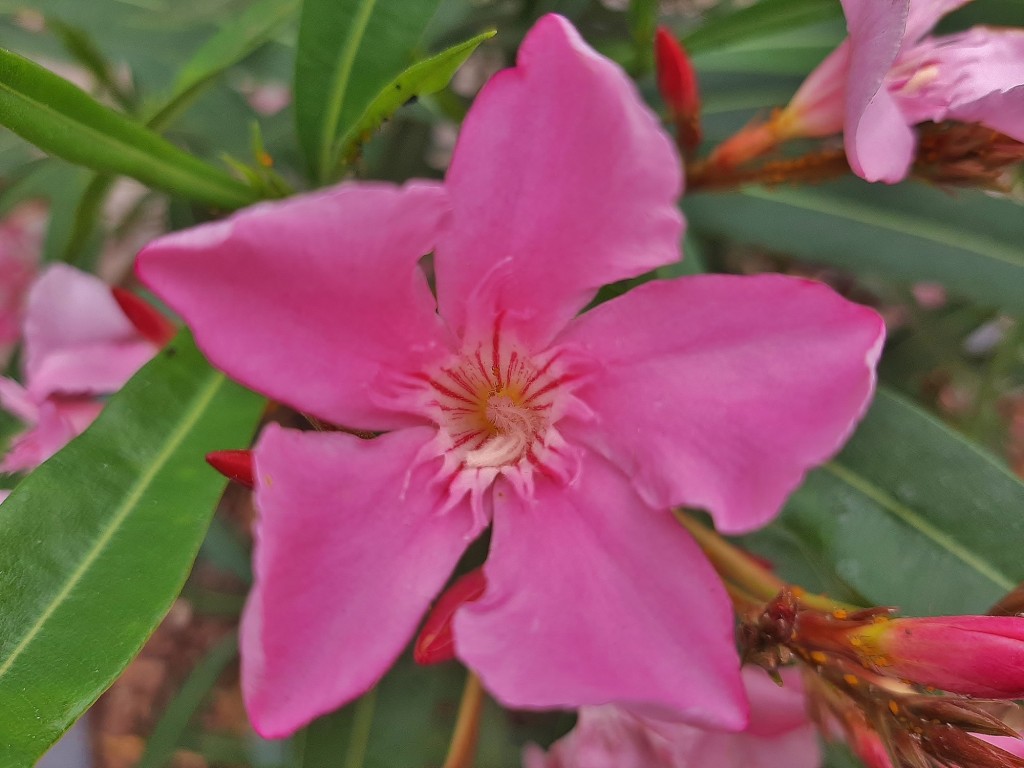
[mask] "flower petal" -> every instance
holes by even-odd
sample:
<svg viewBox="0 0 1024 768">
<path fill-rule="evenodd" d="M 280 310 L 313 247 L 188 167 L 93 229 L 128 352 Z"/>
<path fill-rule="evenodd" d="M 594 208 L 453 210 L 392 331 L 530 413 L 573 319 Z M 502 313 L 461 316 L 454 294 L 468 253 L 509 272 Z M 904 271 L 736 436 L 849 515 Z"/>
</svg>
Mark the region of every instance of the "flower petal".
<svg viewBox="0 0 1024 768">
<path fill-rule="evenodd" d="M 488 587 L 483 597 L 460 608 L 454 619 L 456 655 L 479 674 L 485 686 L 501 703 L 514 708 L 572 707 L 613 702 L 701 724 L 736 729 L 745 725 L 746 708 L 733 636 L 732 610 L 721 582 L 691 538 L 668 512 L 647 509 L 619 472 L 591 452 L 585 452 L 580 475 L 572 486 L 545 478 L 538 479 L 532 498 L 525 499 L 501 480 L 495 488 L 493 537 L 490 556 L 484 567 Z"/>
<path fill-rule="evenodd" d="M 721 531 L 746 532 L 769 521 L 809 468 L 831 457 L 847 437 L 869 401 L 884 333 L 882 319 L 872 310 L 841 298 L 827 286 L 808 280 L 772 275 L 749 277 L 710 275 L 647 283 L 582 315 L 559 341 L 578 346 L 601 367 L 575 394 L 595 412 L 598 424 L 559 423 L 567 439 L 586 442 L 622 469 L 651 507 L 685 505 L 709 509 Z"/>
<path fill-rule="evenodd" d="M 869 181 L 882 181 L 893 183 L 905 177 L 913 157 L 914 135 L 883 83 L 899 52 L 904 34 L 910 0 L 842 0 L 850 39 L 850 62 L 846 88 L 846 108 L 844 138 L 847 157 L 855 173 Z"/>
<path fill-rule="evenodd" d="M 342 433 L 297 432 L 270 424 L 254 449 L 258 517 L 254 586 L 244 613 L 241 633 L 243 693 L 254 727 L 266 737 L 282 737 L 370 689 L 401 653 L 431 601 L 441 589 L 475 530 L 471 513 L 463 504 L 439 514 L 441 491 L 430 485 L 432 464 L 416 465 L 417 455 L 435 434 L 426 427 L 401 430 L 367 441 Z"/>
<path fill-rule="evenodd" d="M 906 20 L 905 35 L 905 45 L 911 45 L 919 40 L 935 26 L 942 17 L 971 1 L 969 0 L 911 0 Z"/>
<path fill-rule="evenodd" d="M 253 206 L 225 220 L 169 235 L 146 247 L 138 258 L 139 277 L 185 318 L 210 361 L 247 386 L 335 424 L 379 431 L 419 422 L 395 411 L 386 391 L 391 375 L 413 370 L 444 352 L 449 342 L 418 260 L 431 250 L 448 205 L 440 186 L 421 183 L 400 188 L 380 183 L 351 183 L 284 201 Z"/>
<path fill-rule="evenodd" d="M 26 430 L 14 438 L 7 453 L 0 462 L 0 472 L 18 472 L 31 471 L 56 453 L 89 425 L 103 407 L 100 402 L 75 401 L 66 405 L 54 400 L 46 400 L 39 407 L 37 420 Z"/>
<path fill-rule="evenodd" d="M 997 30 L 975 27 L 961 34 L 927 40 L 912 51 L 911 62 L 918 65 L 919 76 L 911 81 L 907 94 L 900 98 L 900 107 L 913 123 L 928 120 L 940 122 L 948 118 L 984 124 L 1020 141 L 1024 141 L 1024 30 Z M 919 88 L 912 88 L 915 80 L 924 82 Z"/>
<path fill-rule="evenodd" d="M 156 351 L 155 345 L 142 339 L 117 305 L 107 284 L 93 275 L 59 264 L 48 268 L 30 290 L 25 321 L 26 373 L 27 387 L 33 397 L 40 400 L 54 393 L 71 394 L 99 394 L 116 392 Z"/>
<path fill-rule="evenodd" d="M 5 377 L 0 377 L 0 407 L 23 422 L 33 425 L 39 418 L 38 405 L 27 390 L 20 383 Z"/>
<path fill-rule="evenodd" d="M 681 190 L 681 162 L 652 112 L 643 104 L 632 82 L 616 65 L 595 53 L 564 18 L 551 14 L 540 19 L 521 44 L 517 67 L 497 74 L 479 95 L 464 124 L 446 182 L 453 203 L 453 224 L 437 249 L 437 286 L 441 314 L 458 333 L 476 325 L 490 327 L 494 311 L 514 312 L 521 342 L 542 345 L 588 302 L 603 284 L 642 273 L 678 259 L 682 220 L 675 204 Z"/>
</svg>

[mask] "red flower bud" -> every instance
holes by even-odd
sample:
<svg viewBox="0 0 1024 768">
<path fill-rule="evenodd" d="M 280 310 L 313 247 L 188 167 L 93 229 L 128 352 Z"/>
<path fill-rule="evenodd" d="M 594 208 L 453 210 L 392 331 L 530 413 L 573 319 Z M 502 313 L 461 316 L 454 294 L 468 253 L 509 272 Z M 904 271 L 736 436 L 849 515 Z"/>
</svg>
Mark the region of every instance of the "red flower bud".
<svg viewBox="0 0 1024 768">
<path fill-rule="evenodd" d="M 909 680 L 915 683 L 969 696 L 1010 699 L 1024 698 L 1024 616 L 951 616 L 943 617 L 893 619 L 863 626 L 850 631 L 847 638 L 864 664 L 888 676 Z"/>
<path fill-rule="evenodd" d="M 254 485 L 254 477 L 252 453 L 248 450 L 225 450 L 212 452 L 206 455 L 206 462 L 224 476 L 251 489 Z"/>
<path fill-rule="evenodd" d="M 159 346 L 163 346 L 176 335 L 177 329 L 165 316 L 147 302 L 132 292 L 118 287 L 112 287 L 110 292 L 124 314 L 141 336 Z"/>
<path fill-rule="evenodd" d="M 424 666 L 454 659 L 455 651 L 452 623 L 455 613 L 460 606 L 481 598 L 486 588 L 486 579 L 482 569 L 478 568 L 459 578 L 439 597 L 429 614 L 416 640 L 414 647 L 414 660 Z"/>
<path fill-rule="evenodd" d="M 670 116 L 677 128 L 678 142 L 685 155 L 691 153 L 699 144 L 701 140 L 699 91 L 695 72 L 689 57 L 674 35 L 663 27 L 658 27 L 655 38 L 655 55 L 658 86 L 662 97 L 669 109 Z"/>
</svg>

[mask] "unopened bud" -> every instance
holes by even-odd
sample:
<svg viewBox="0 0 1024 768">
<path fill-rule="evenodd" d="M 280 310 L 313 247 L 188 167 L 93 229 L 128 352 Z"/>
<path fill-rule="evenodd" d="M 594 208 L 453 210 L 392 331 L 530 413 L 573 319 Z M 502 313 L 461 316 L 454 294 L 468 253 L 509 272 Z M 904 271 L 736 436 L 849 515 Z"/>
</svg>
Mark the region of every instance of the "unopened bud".
<svg viewBox="0 0 1024 768">
<path fill-rule="evenodd" d="M 250 489 L 254 487 L 254 477 L 252 453 L 248 450 L 225 450 L 208 453 L 206 457 L 207 463 L 222 475 Z"/>
<path fill-rule="evenodd" d="M 456 655 L 452 625 L 455 613 L 462 605 L 480 599 L 486 588 L 486 579 L 482 570 L 478 568 L 460 577 L 439 597 L 429 614 L 416 640 L 414 647 L 414 659 L 418 664 L 429 665 L 451 660 Z"/>
<path fill-rule="evenodd" d="M 1024 617 L 952 616 L 947 617 L 891 619 L 853 628 L 846 633 L 846 640 L 863 665 L 888 676 L 904 679 L 915 683 L 969 696 L 1008 699 L 1024 698 Z"/>
<path fill-rule="evenodd" d="M 113 287 L 110 292 L 124 314 L 141 336 L 157 345 L 162 346 L 168 342 L 176 335 L 177 329 L 165 316 L 147 302 L 132 292 L 118 287 Z"/>
<path fill-rule="evenodd" d="M 668 107 L 671 119 L 676 126 L 679 146 L 685 155 L 691 154 L 700 143 L 702 137 L 700 123 L 700 97 L 696 75 L 692 64 L 685 50 L 673 34 L 663 27 L 658 27 L 655 37 L 655 55 L 658 86 L 662 97 Z"/>
</svg>

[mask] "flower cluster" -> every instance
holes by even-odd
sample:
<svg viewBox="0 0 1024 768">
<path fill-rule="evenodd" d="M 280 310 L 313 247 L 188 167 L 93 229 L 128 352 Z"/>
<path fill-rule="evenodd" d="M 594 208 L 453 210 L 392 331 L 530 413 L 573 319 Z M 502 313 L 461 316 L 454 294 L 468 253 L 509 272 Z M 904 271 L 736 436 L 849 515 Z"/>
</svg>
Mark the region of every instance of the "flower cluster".
<svg viewBox="0 0 1024 768">
<path fill-rule="evenodd" d="M 741 633 L 744 656 L 774 672 L 780 664 L 796 661 L 809 670 L 804 679 L 815 718 L 824 733 L 840 732 L 869 768 L 915 768 L 919 766 L 948 766 L 952 768 L 1018 768 L 1024 765 L 1024 744 L 1010 721 L 1024 690 L 1021 662 L 1024 657 L 1024 616 L 963 616 L 891 619 L 892 609 L 878 608 L 857 611 L 839 608 L 829 611 L 809 606 L 787 588 L 761 610 L 748 613 L 742 620 Z"/>
</svg>

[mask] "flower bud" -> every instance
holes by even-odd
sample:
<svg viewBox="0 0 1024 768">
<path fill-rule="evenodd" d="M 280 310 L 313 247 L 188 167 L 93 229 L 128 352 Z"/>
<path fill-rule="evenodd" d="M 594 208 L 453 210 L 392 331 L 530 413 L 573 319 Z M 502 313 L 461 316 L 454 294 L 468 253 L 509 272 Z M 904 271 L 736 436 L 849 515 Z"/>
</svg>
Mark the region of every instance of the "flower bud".
<svg viewBox="0 0 1024 768">
<path fill-rule="evenodd" d="M 677 128 L 678 143 L 684 154 L 691 154 L 701 142 L 700 111 L 700 97 L 695 71 L 687 54 L 673 34 L 663 27 L 658 27 L 655 38 L 655 53 L 658 87 L 662 97 L 669 109 L 670 116 Z"/>
<path fill-rule="evenodd" d="M 161 347 L 168 342 L 176 335 L 177 329 L 166 317 L 146 301 L 130 291 L 114 286 L 111 290 L 113 297 L 123 313 L 143 338 Z"/>
<path fill-rule="evenodd" d="M 846 637 L 862 664 L 888 676 L 902 678 L 918 684 L 970 696 L 1011 699 L 1024 698 L 1024 618 L 1013 616 L 953 616 L 925 618 L 904 618 L 881 621 L 851 629 Z"/>
<path fill-rule="evenodd" d="M 451 660 L 455 657 L 455 649 L 452 623 L 456 610 L 466 603 L 475 601 L 482 596 L 486 588 L 486 579 L 482 569 L 478 568 L 467 573 L 455 581 L 438 599 L 429 614 L 416 640 L 414 647 L 414 659 L 418 664 L 429 665 Z"/>
<path fill-rule="evenodd" d="M 222 475 L 250 489 L 254 487 L 254 479 L 252 453 L 248 450 L 225 450 L 208 453 L 206 457 L 207 463 Z"/>
</svg>

